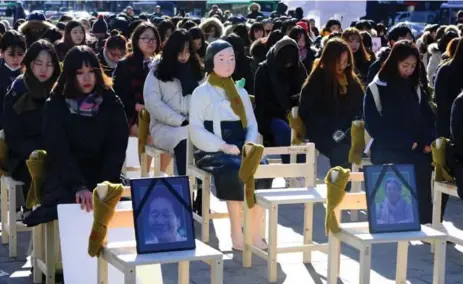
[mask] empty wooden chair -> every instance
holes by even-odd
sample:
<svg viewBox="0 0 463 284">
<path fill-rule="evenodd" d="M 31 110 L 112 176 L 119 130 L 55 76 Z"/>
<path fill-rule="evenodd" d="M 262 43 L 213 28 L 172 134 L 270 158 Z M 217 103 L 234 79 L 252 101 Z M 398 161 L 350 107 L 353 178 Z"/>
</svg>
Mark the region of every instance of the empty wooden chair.
<svg viewBox="0 0 463 284">
<path fill-rule="evenodd" d="M 315 156 L 315 146 L 312 142 L 303 146 L 298 146 L 267 148 L 265 150 L 265 155 L 300 154 L 306 155 L 306 162 L 303 164 L 279 164 L 259 165 L 254 176 L 255 179 L 284 177 L 305 177 L 305 188 L 299 188 L 277 189 L 259 190 L 255 191 L 256 206 L 259 206 L 269 211 L 268 233 L 269 232 L 267 252 L 252 245 L 251 234 L 251 216 L 246 202 L 244 202 L 244 224 L 245 244 L 243 252 L 243 267 L 251 267 L 252 253 L 264 258 L 267 262 L 267 277 L 269 282 L 275 282 L 277 277 L 277 254 L 283 253 L 300 252 L 304 252 L 304 263 L 311 263 L 311 251 L 326 250 L 326 245 L 315 244 L 312 242 L 313 224 L 313 204 L 319 202 L 325 202 L 326 197 L 323 191 L 315 189 L 315 175 L 316 171 Z M 304 204 L 304 242 L 302 245 L 278 247 L 277 229 L 278 221 L 278 206 L 284 204 Z"/>
</svg>

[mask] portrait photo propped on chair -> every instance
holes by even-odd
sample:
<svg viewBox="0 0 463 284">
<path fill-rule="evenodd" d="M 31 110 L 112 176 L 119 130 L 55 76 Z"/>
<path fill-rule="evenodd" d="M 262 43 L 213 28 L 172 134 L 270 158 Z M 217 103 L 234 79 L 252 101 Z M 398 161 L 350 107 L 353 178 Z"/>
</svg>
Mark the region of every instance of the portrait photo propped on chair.
<svg viewBox="0 0 463 284">
<path fill-rule="evenodd" d="M 194 231 L 190 197 L 189 182 L 188 177 L 184 176 L 178 177 L 134 179 L 130 180 L 132 199 L 135 232 L 138 254 L 183 250 L 195 249 L 195 236 Z"/>
<path fill-rule="evenodd" d="M 418 210 L 417 194 L 414 165 L 373 165 L 364 167 L 365 185 L 370 233 L 381 233 L 411 231 L 418 231 L 421 229 Z"/>
</svg>

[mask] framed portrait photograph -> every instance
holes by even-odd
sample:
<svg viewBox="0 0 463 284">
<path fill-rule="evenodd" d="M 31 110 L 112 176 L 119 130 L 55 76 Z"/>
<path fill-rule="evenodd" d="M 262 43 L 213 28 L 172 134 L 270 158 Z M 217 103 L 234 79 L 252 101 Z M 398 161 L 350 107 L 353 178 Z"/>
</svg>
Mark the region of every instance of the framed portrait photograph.
<svg viewBox="0 0 463 284">
<path fill-rule="evenodd" d="M 190 197 L 189 180 L 187 176 L 180 176 L 176 177 L 151 178 L 131 179 L 130 181 L 137 251 L 138 254 L 143 254 L 170 251 L 185 250 L 195 249 L 195 237 Z"/>
<path fill-rule="evenodd" d="M 381 233 L 411 231 L 421 231 L 418 206 L 414 165 L 390 165 L 373 165 L 364 167 L 365 185 L 365 189 L 367 198 L 368 220 L 370 229 L 370 233 Z"/>
</svg>

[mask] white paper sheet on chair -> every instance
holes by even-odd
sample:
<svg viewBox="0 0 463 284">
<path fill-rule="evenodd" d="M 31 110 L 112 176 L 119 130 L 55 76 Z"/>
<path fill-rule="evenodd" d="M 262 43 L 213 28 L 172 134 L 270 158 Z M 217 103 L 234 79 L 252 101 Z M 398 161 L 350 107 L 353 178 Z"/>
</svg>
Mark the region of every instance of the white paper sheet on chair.
<svg viewBox="0 0 463 284">
<path fill-rule="evenodd" d="M 80 205 L 76 204 L 58 205 L 59 227 L 61 245 L 64 280 L 66 284 L 97 283 L 97 262 L 96 258 L 91 258 L 88 254 L 88 240 L 93 221 L 93 213 L 88 213 L 80 209 Z M 162 273 L 159 265 L 138 267 L 137 270 L 137 284 L 159 283 L 162 284 Z M 108 238 L 110 242 L 135 240 L 134 229 L 109 229 Z M 110 265 L 109 266 L 108 284 L 123 284 L 123 274 Z M 122 202 L 117 206 L 122 206 L 130 204 L 130 202 Z M 143 281 L 140 279 L 143 274 Z"/>
</svg>

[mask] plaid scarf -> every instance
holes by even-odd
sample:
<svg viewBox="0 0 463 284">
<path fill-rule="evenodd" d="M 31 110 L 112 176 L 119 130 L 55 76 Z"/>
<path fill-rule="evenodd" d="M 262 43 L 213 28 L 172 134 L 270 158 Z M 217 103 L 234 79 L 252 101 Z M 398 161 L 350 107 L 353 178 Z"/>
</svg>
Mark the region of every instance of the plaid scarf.
<svg viewBox="0 0 463 284">
<path fill-rule="evenodd" d="M 95 117 L 98 113 L 100 104 L 103 102 L 103 97 L 95 93 L 91 93 L 87 97 L 75 99 L 66 99 L 66 102 L 71 113 L 73 114 L 77 114 L 81 116 L 90 117 Z"/>
</svg>

